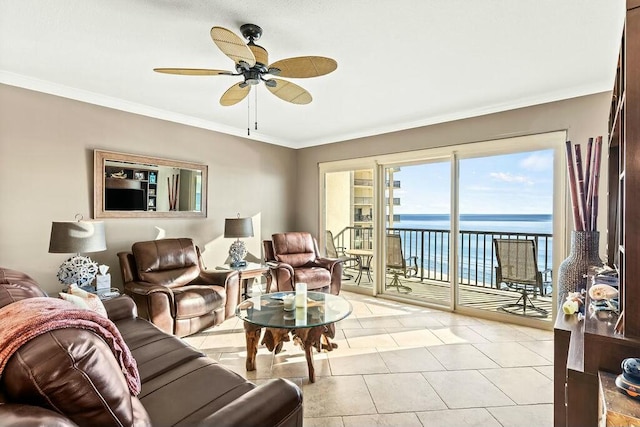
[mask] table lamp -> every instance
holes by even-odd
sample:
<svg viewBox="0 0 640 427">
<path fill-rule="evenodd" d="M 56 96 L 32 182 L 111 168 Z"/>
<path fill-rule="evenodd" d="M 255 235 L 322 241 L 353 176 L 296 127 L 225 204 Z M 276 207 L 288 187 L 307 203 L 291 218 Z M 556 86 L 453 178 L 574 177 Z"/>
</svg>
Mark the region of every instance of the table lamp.
<svg viewBox="0 0 640 427">
<path fill-rule="evenodd" d="M 88 253 L 106 250 L 105 234 L 103 221 L 83 221 L 82 215 L 78 214 L 75 221 L 57 222 L 52 222 L 49 253 L 74 253 L 76 254 L 63 262 L 57 275 L 58 280 L 67 286 L 74 283 L 81 287 L 91 284 L 98 272 L 98 264 L 88 257 L 79 255 L 82 253 Z"/>
<path fill-rule="evenodd" d="M 253 227 L 251 218 L 240 218 L 239 213 L 237 218 L 229 218 L 225 219 L 224 238 L 236 238 L 236 241 L 232 243 L 229 250 L 229 254 L 232 260 L 231 267 L 243 267 L 247 265 L 246 261 L 244 261 L 247 251 L 244 242 L 240 241 L 240 238 L 253 237 Z"/>
</svg>

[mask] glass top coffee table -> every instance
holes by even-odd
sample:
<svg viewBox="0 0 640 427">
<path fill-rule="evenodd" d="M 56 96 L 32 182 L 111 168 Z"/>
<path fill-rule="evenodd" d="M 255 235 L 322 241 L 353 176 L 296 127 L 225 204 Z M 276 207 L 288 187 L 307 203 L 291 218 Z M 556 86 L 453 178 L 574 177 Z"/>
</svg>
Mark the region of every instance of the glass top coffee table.
<svg viewBox="0 0 640 427">
<path fill-rule="evenodd" d="M 347 317 L 352 311 L 352 306 L 345 298 L 335 295 L 317 292 L 307 292 L 307 308 L 296 308 L 291 311 L 285 311 L 283 299 L 288 294 L 295 294 L 295 292 L 276 292 L 262 295 L 248 299 L 239 304 L 236 310 L 236 315 L 244 321 L 247 347 L 247 354 L 246 367 L 247 371 L 255 371 L 255 359 L 262 329 L 266 328 L 262 342 L 271 351 L 280 352 L 284 341 L 290 341 L 289 334 L 298 339 L 304 349 L 308 367 L 310 382 L 315 382 L 315 375 L 312 352 L 314 346 L 320 352 L 323 348 L 330 351 L 337 347 L 336 343 L 331 343 L 329 339 L 335 337 L 335 327 L 334 323 Z"/>
</svg>

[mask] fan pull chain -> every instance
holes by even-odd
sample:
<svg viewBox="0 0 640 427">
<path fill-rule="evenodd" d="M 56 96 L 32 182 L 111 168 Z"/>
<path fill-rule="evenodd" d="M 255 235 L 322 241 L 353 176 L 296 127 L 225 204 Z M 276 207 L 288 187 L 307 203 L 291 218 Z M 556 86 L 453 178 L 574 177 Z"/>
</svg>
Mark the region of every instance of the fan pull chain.
<svg viewBox="0 0 640 427">
<path fill-rule="evenodd" d="M 247 100 L 247 135 L 250 136 L 250 98 L 248 95 Z"/>
<path fill-rule="evenodd" d="M 258 114 L 258 91 L 257 89 L 253 92 L 255 92 L 255 130 L 259 129 L 258 128 L 257 122 Z"/>
</svg>

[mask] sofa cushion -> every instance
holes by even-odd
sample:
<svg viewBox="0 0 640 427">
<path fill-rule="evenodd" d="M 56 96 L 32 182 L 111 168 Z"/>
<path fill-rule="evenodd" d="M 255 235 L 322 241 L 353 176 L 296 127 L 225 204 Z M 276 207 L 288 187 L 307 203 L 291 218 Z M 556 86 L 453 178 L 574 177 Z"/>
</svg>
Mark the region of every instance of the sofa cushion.
<svg viewBox="0 0 640 427">
<path fill-rule="evenodd" d="M 230 370 L 221 368 L 216 362 L 208 358 L 199 358 L 187 362 L 164 374 L 144 383 L 142 391 L 139 397 L 144 406 L 150 414 L 153 425 L 192 426 L 207 415 L 214 413 L 256 387 L 238 374 Z M 175 411 L 176 406 L 181 411 Z M 183 390 L 190 390 L 184 394 Z"/>
<path fill-rule="evenodd" d="M 226 295 L 225 288 L 220 286 L 198 285 L 191 285 L 173 289 L 176 312 L 175 319 L 189 319 L 195 317 L 204 315 L 219 310 L 224 309 Z"/>
<path fill-rule="evenodd" d="M 182 238 L 178 239 L 166 239 L 133 243 L 132 252 L 135 259 L 139 279 L 148 282 L 173 287 L 183 286 L 198 277 L 200 271 L 197 251 L 191 239 Z"/>
<path fill-rule="evenodd" d="M 273 248 L 276 260 L 290 265 L 295 268 L 299 267 L 312 262 L 317 258 L 313 238 L 309 233 L 299 233 L 293 232 L 291 233 L 280 233 L 272 235 Z"/>
<path fill-rule="evenodd" d="M 119 320 L 115 322 L 132 354 L 137 363 L 142 384 L 193 359 L 205 356 L 202 352 L 197 351 L 183 341 L 173 336 L 162 333 L 151 323 L 143 319 L 135 318 Z"/>
<path fill-rule="evenodd" d="M 295 277 L 294 279 L 296 283 L 306 283 L 309 290 L 326 287 L 331 281 L 331 272 L 325 268 L 319 267 L 303 267 L 295 269 Z"/>
</svg>

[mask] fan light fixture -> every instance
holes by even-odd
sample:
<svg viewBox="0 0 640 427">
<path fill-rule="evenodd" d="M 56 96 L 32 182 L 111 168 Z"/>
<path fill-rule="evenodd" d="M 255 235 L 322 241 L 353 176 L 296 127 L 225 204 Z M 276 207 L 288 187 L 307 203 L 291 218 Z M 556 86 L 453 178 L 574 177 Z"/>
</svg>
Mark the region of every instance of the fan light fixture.
<svg viewBox="0 0 640 427">
<path fill-rule="evenodd" d="M 316 77 L 331 73 L 337 68 L 337 63 L 334 59 L 318 56 L 306 56 L 283 59 L 268 65 L 268 53 L 266 49 L 254 43 L 262 34 L 262 30 L 257 24 L 245 24 L 240 27 L 241 33 L 248 43 L 231 31 L 222 27 L 213 27 L 210 31 L 210 35 L 219 49 L 235 63 L 235 72 L 215 69 L 173 68 L 154 68 L 155 72 L 182 75 L 194 75 L 201 76 L 208 75 L 243 76 L 243 82 L 235 83 L 220 97 L 220 104 L 224 106 L 232 106 L 246 98 L 252 87 L 264 82 L 268 90 L 276 96 L 284 101 L 296 104 L 309 104 L 312 100 L 311 94 L 301 87 L 289 81 L 272 77 L 267 79 L 268 75 L 289 78 L 305 78 Z M 255 127 L 257 130 L 257 118 Z"/>
</svg>

